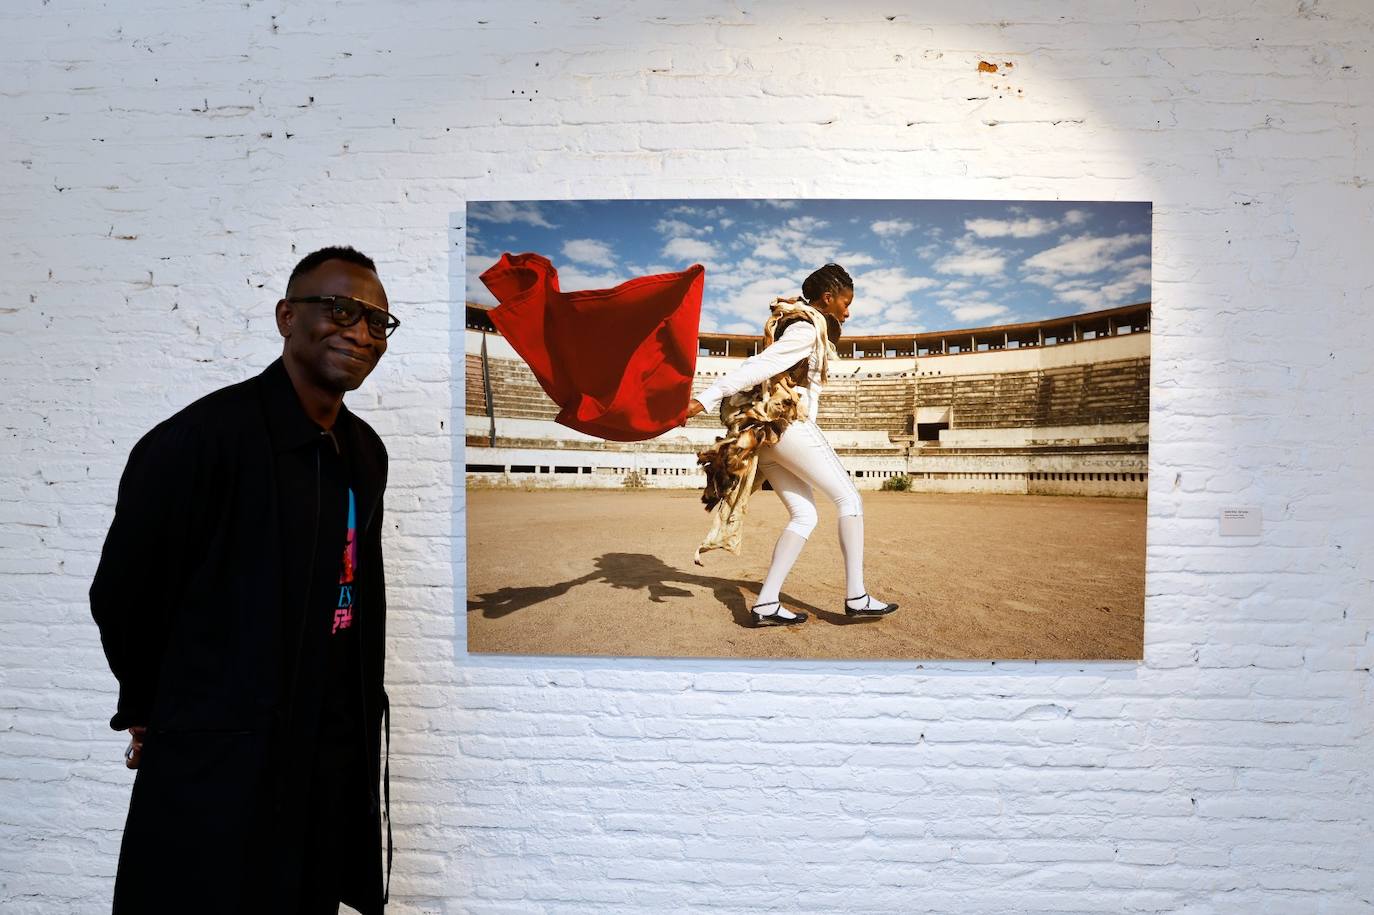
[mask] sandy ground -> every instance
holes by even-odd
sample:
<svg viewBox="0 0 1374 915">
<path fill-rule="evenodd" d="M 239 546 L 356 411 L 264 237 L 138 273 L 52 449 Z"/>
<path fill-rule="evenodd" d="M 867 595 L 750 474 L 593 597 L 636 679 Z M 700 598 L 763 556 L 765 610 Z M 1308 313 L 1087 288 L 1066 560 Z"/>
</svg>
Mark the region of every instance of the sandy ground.
<svg viewBox="0 0 1374 915">
<path fill-rule="evenodd" d="M 704 555 L 705 567 L 693 566 L 692 551 L 709 526 L 697 490 L 553 491 L 468 490 L 468 644 L 471 651 L 524 654 L 862 659 L 1137 659 L 1142 655 L 1146 508 L 1144 500 L 1039 496 L 961 495 L 865 492 L 866 584 L 871 594 L 902 605 L 890 618 L 852 622 L 841 613 L 845 585 L 833 506 L 821 506 L 821 520 L 783 589 L 784 604 L 812 615 L 800 626 L 753 629 L 747 613 L 787 515 L 772 492 L 756 492 L 746 524 L 742 556 L 716 551 Z"/>
</svg>

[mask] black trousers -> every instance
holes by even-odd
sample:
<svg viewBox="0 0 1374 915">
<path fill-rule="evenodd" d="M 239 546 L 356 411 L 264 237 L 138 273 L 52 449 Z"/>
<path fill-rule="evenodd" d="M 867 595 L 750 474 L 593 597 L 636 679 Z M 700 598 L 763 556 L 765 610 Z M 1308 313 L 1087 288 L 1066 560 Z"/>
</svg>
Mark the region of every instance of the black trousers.
<svg viewBox="0 0 1374 915">
<path fill-rule="evenodd" d="M 299 915 L 337 915 L 341 901 L 347 893 L 347 881 L 358 873 L 357 864 L 344 854 L 340 841 L 342 837 L 356 835 L 360 829 L 366 829 L 369 793 L 360 742 L 357 738 L 343 741 L 322 740 L 316 755 L 312 780 L 309 823 L 307 829 L 298 909 Z"/>
</svg>

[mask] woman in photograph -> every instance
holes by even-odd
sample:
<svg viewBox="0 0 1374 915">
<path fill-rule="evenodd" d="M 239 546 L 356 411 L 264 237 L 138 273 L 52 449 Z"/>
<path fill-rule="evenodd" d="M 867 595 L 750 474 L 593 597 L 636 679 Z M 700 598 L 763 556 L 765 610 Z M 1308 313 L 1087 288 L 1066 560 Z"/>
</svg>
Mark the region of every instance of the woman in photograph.
<svg viewBox="0 0 1374 915">
<path fill-rule="evenodd" d="M 719 408 L 727 434 L 697 457 L 708 475 L 703 501 L 714 516 L 711 531 L 696 553 L 718 548 L 739 552 L 742 521 L 750 494 L 766 479 L 791 515 L 774 548 L 771 563 L 750 614 L 754 626 L 796 625 L 805 621 L 808 614 L 781 606 L 780 589 L 819 519 L 813 492 L 818 490 L 835 503 L 847 584 L 844 611 L 848 617 L 882 617 L 898 609 L 896 604 L 881 602 L 867 593 L 863 576 L 863 512 L 861 496 L 816 423 L 823 380 L 854 296 L 853 280 L 841 266 L 829 263 L 806 277 L 800 298 L 775 300 L 764 328 L 765 349 L 719 379 L 689 403 L 687 418 Z"/>
</svg>

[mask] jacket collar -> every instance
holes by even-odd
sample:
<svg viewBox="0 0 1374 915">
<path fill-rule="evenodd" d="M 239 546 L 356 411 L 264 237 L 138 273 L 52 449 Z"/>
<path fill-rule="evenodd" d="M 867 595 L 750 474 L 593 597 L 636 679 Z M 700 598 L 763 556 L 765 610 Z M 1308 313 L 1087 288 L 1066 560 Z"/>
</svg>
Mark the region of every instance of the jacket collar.
<svg viewBox="0 0 1374 915">
<path fill-rule="evenodd" d="M 324 430 L 305 413 L 282 361 L 279 357 L 259 375 L 258 380 L 268 433 L 274 452 L 281 453 L 318 441 Z M 334 437 L 350 468 L 349 475 L 359 507 L 360 531 L 369 528 L 385 482 L 385 472 L 379 460 L 376 447 L 365 432 L 365 424 L 353 414 L 342 404 L 333 429 Z"/>
<path fill-rule="evenodd" d="M 275 452 L 288 451 L 318 440 L 325 431 L 306 414 L 282 361 L 279 357 L 262 372 L 259 378 L 269 435 Z M 336 438 L 351 433 L 352 415 L 342 404 L 333 429 Z"/>
</svg>

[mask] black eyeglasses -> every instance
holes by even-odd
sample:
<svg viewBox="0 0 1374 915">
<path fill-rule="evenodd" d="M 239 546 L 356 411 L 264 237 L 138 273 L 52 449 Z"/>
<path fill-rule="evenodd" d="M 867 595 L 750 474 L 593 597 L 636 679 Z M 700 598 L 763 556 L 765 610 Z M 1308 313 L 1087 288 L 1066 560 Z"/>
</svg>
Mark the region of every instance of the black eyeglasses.
<svg viewBox="0 0 1374 915">
<path fill-rule="evenodd" d="M 366 325 L 370 335 L 377 339 L 386 339 L 400 326 L 400 321 L 385 310 L 346 296 L 330 295 L 287 298 L 287 302 L 308 304 L 317 303 L 325 306 L 331 319 L 341 327 L 351 327 L 366 317 Z"/>
</svg>

